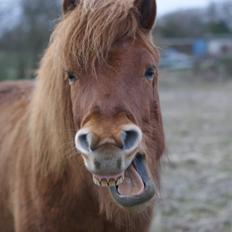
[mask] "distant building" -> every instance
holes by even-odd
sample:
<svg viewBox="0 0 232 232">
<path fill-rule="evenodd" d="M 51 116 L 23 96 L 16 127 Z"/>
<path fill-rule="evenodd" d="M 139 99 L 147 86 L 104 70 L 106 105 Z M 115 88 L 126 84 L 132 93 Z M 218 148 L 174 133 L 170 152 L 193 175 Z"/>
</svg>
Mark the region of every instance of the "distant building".
<svg viewBox="0 0 232 232">
<path fill-rule="evenodd" d="M 225 55 L 230 53 L 231 55 L 232 49 L 232 37 L 220 37 L 216 38 L 210 38 L 208 41 L 208 54 L 212 56 Z"/>
<path fill-rule="evenodd" d="M 230 54 L 232 54 L 232 35 L 231 37 L 225 36 L 221 36 L 223 37 L 214 37 L 192 38 L 178 38 L 170 39 L 168 38 L 162 39 L 158 42 L 158 46 L 161 48 L 161 52 L 166 49 L 169 48 L 173 48 L 181 52 L 191 55 L 200 57 L 207 56 L 220 56 Z"/>
<path fill-rule="evenodd" d="M 206 39 L 200 38 L 201 39 L 196 39 L 193 41 L 192 48 L 192 53 L 195 57 L 199 57 L 200 58 L 206 56 L 208 52 L 208 44 Z"/>
</svg>

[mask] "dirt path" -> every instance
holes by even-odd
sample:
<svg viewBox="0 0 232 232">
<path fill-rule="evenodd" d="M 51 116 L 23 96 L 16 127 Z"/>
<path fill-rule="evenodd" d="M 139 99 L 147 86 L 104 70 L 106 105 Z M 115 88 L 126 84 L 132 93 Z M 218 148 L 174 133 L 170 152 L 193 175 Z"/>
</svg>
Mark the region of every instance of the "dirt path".
<svg viewBox="0 0 232 232">
<path fill-rule="evenodd" d="M 220 82 L 215 83 L 200 81 L 194 81 L 184 76 L 183 74 L 179 76 L 161 73 L 161 91 L 160 91 L 168 151 L 163 160 L 162 181 L 162 186 L 161 197 L 156 207 L 156 215 L 152 232 L 232 232 L 232 82 Z"/>
</svg>

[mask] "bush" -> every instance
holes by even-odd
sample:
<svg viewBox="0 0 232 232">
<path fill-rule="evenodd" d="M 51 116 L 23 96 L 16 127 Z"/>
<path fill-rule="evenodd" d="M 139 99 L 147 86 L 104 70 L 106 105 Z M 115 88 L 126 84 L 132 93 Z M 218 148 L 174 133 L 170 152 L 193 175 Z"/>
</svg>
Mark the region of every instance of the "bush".
<svg viewBox="0 0 232 232">
<path fill-rule="evenodd" d="M 229 78 L 232 78 L 232 56 L 225 56 L 227 57 L 223 57 L 220 62 L 226 74 Z"/>
</svg>

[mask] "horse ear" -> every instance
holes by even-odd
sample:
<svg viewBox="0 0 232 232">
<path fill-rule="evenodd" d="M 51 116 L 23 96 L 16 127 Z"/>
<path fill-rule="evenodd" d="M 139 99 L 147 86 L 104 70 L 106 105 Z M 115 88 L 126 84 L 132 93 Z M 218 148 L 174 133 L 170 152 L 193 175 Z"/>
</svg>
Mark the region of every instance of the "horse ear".
<svg viewBox="0 0 232 232">
<path fill-rule="evenodd" d="M 147 30 L 151 30 L 154 24 L 156 17 L 157 13 L 157 9 L 156 0 L 135 0 L 135 7 L 138 9 L 140 17 L 140 22 L 142 27 Z"/>
<path fill-rule="evenodd" d="M 79 1 L 80 0 L 63 0 L 63 12 L 64 14 L 69 11 L 73 10 L 77 5 Z"/>
</svg>

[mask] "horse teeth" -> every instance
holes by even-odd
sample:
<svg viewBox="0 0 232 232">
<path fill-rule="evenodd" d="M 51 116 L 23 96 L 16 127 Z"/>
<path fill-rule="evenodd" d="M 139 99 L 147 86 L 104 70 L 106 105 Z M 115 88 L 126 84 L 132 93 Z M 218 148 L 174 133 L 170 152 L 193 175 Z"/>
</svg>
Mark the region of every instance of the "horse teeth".
<svg viewBox="0 0 232 232">
<path fill-rule="evenodd" d="M 97 186 L 106 187 L 112 187 L 117 186 L 123 183 L 124 179 L 124 176 L 117 177 L 119 178 L 117 179 L 112 178 L 110 179 L 100 179 L 96 176 L 93 176 L 93 181 Z"/>
<path fill-rule="evenodd" d="M 96 185 L 101 186 L 101 184 L 99 180 L 94 176 L 93 177 L 93 181 Z"/>
<path fill-rule="evenodd" d="M 108 181 L 105 179 L 104 179 L 100 181 L 102 187 L 107 187 L 108 185 Z"/>
<path fill-rule="evenodd" d="M 116 185 L 116 181 L 114 179 L 110 179 L 108 183 L 108 185 L 109 187 L 114 186 Z"/>
<path fill-rule="evenodd" d="M 120 177 L 119 177 L 116 183 L 117 186 L 123 183 L 124 179 L 124 177 L 122 176 Z"/>
</svg>

